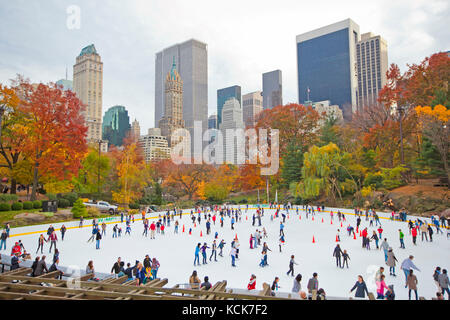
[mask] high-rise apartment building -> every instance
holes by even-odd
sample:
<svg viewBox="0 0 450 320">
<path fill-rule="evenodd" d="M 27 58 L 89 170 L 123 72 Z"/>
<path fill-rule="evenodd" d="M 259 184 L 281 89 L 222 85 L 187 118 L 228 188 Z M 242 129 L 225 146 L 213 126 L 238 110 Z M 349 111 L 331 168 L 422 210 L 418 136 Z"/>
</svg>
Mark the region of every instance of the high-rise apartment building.
<svg viewBox="0 0 450 320">
<path fill-rule="evenodd" d="M 332 105 L 339 105 L 344 113 L 344 118 L 350 119 L 352 112 L 356 111 L 357 103 L 357 83 L 356 48 L 357 44 L 360 40 L 359 26 L 349 18 L 345 20 L 296 36 L 297 54 L 298 89 L 299 103 L 303 103 L 306 101 L 321 101 L 330 100 Z"/>
<path fill-rule="evenodd" d="M 130 124 L 130 119 L 127 111 L 124 106 L 113 106 L 106 111 L 103 118 L 102 129 L 102 139 L 107 141 L 111 144 L 117 146 L 122 146 L 124 137 L 125 138 L 131 127 Z"/>
<path fill-rule="evenodd" d="M 167 138 L 161 135 L 161 128 L 150 128 L 147 135 L 141 136 L 138 143 L 141 148 L 142 148 L 144 155 L 145 160 L 147 163 L 153 161 L 161 160 L 170 158 L 170 149 L 168 145 L 168 141 Z"/>
<path fill-rule="evenodd" d="M 263 109 L 263 97 L 261 91 L 257 91 L 255 92 L 246 94 L 242 96 L 242 102 L 243 118 L 244 124 L 246 128 L 255 126 L 257 121 L 257 116 Z"/>
<path fill-rule="evenodd" d="M 241 96 L 241 87 L 237 85 L 217 90 L 217 109 L 218 121 L 217 123 L 219 128 L 222 121 L 222 110 L 225 103 L 228 99 L 233 98 L 234 98 L 239 102 L 240 106 L 242 105 Z"/>
<path fill-rule="evenodd" d="M 387 82 L 387 78 L 386 73 L 388 69 L 388 60 L 387 43 L 381 36 L 377 36 L 369 32 L 361 35 L 361 40 L 357 43 L 356 50 L 357 71 L 358 79 L 358 86 L 357 97 L 358 109 L 368 105 L 369 107 L 378 103 L 377 101 L 379 92 Z"/>
<path fill-rule="evenodd" d="M 277 70 L 269 72 L 262 74 L 263 82 L 263 93 L 262 91 L 263 99 L 263 106 L 264 110 L 271 109 L 275 107 L 283 104 L 282 97 L 282 74 L 281 70 Z"/>
<path fill-rule="evenodd" d="M 194 121 L 202 121 L 202 126 L 203 130 L 207 130 L 208 110 L 208 84 L 207 51 L 207 45 L 197 40 L 192 39 L 185 42 L 174 45 L 161 51 L 156 54 L 155 63 L 155 125 L 157 126 L 164 115 L 165 99 L 165 81 L 167 73 L 171 70 L 174 58 L 177 66 L 177 70 L 183 82 L 183 119 L 185 122 L 185 126 L 191 133 L 194 126 Z"/>
<path fill-rule="evenodd" d="M 86 106 L 86 110 L 83 112 L 85 117 L 86 125 L 88 127 L 87 136 L 87 142 L 96 142 L 102 138 L 102 106 L 103 72 L 103 64 L 100 56 L 97 52 L 94 45 L 92 44 L 82 49 L 82 50 L 76 59 L 76 63 L 73 68 L 73 90 L 77 96 Z"/>
<path fill-rule="evenodd" d="M 241 150 L 241 145 L 237 145 L 240 143 L 245 143 L 244 141 L 240 141 L 240 139 L 237 139 L 235 134 L 230 134 L 226 129 L 245 129 L 243 119 L 243 115 L 241 106 L 239 102 L 235 97 L 231 97 L 224 103 L 222 111 L 222 122 L 220 125 L 220 129 L 222 133 L 224 140 L 224 151 L 223 162 L 232 162 L 233 164 L 237 164 L 237 158 L 238 150 Z"/>
<path fill-rule="evenodd" d="M 186 127 L 183 118 L 183 81 L 176 69 L 175 57 L 173 57 L 172 69 L 166 74 L 165 89 L 165 108 L 164 115 L 159 122 L 159 127 L 161 130 L 161 134 L 167 138 L 170 147 L 174 147 L 179 140 L 172 137 L 173 132 L 178 129 Z"/>
</svg>

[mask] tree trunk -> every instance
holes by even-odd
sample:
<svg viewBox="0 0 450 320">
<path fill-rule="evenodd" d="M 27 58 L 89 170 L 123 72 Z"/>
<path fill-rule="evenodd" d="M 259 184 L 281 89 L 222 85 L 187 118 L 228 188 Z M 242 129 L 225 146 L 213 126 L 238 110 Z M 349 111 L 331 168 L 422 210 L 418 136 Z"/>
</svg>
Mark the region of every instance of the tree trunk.
<svg viewBox="0 0 450 320">
<path fill-rule="evenodd" d="M 36 164 L 34 170 L 33 182 L 32 191 L 31 195 L 30 200 L 33 201 L 37 200 L 37 189 L 36 191 L 38 184 L 38 168 Z"/>
<path fill-rule="evenodd" d="M 15 179 L 11 179 L 11 187 L 10 194 L 16 194 L 17 182 Z"/>
</svg>

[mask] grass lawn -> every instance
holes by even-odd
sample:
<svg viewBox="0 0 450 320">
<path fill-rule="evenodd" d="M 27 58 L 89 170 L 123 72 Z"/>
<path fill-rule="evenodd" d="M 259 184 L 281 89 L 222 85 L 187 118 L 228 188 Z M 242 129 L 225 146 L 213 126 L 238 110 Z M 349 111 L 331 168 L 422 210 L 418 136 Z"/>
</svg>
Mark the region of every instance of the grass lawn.
<svg viewBox="0 0 450 320">
<path fill-rule="evenodd" d="M 6 211 L 0 212 L 0 224 L 4 224 L 6 221 L 10 221 L 11 220 L 17 215 L 23 213 L 35 213 L 40 211 L 42 209 L 25 209 L 27 210 L 8 211 Z"/>
</svg>

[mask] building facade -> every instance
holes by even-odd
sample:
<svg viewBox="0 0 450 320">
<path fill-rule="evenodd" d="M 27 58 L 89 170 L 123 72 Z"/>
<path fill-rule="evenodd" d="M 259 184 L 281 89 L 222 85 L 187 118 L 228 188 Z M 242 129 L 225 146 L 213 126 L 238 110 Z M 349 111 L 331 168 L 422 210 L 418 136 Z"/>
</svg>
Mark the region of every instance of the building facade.
<svg viewBox="0 0 450 320">
<path fill-rule="evenodd" d="M 241 94 L 241 87 L 237 85 L 217 90 L 217 104 L 218 126 L 219 128 L 222 122 L 222 110 L 224 105 L 227 100 L 231 98 L 235 98 L 239 103 L 241 105 L 242 105 Z"/>
<path fill-rule="evenodd" d="M 208 121 L 208 129 L 216 129 L 218 128 L 217 123 L 218 119 L 217 121 L 217 115 L 215 114 L 213 114 L 209 116 Z"/>
<path fill-rule="evenodd" d="M 257 121 L 257 116 L 263 109 L 263 97 L 261 91 L 257 91 L 255 92 L 246 94 L 242 96 L 242 102 L 243 118 L 244 124 L 246 128 L 251 128 L 255 126 Z"/>
<path fill-rule="evenodd" d="M 176 69 L 175 58 L 173 56 L 173 61 L 172 68 L 166 76 L 165 87 L 165 108 L 164 115 L 159 122 L 159 127 L 161 130 L 161 134 L 166 137 L 169 143 L 169 147 L 174 147 L 180 140 L 172 137 L 173 132 L 178 129 L 186 127 L 183 118 L 183 82 L 180 76 Z"/>
<path fill-rule="evenodd" d="M 137 120 L 138 119 L 135 119 L 132 124 L 131 127 L 131 133 L 135 141 L 137 141 L 140 137 L 140 133 L 141 131 L 139 123 Z"/>
<path fill-rule="evenodd" d="M 142 148 L 144 155 L 145 160 L 148 164 L 148 162 L 156 161 L 170 158 L 170 149 L 168 145 L 168 141 L 167 138 L 161 135 L 161 128 L 150 128 L 147 135 L 141 136 L 138 141 L 139 146 Z"/>
<path fill-rule="evenodd" d="M 113 106 L 106 111 L 103 118 L 102 129 L 102 139 L 107 141 L 111 144 L 117 146 L 122 146 L 124 139 L 131 128 L 130 123 L 130 119 L 128 115 L 128 112 L 124 106 Z"/>
<path fill-rule="evenodd" d="M 103 81 L 103 64 L 100 56 L 97 52 L 93 44 L 84 48 L 76 59 L 76 63 L 73 68 L 73 90 L 77 96 L 86 106 L 86 110 L 83 112 L 88 129 L 87 134 L 87 142 L 96 142 L 102 138 L 102 103 Z"/>
<path fill-rule="evenodd" d="M 276 71 L 267 72 L 262 75 L 263 83 L 263 93 L 262 91 L 263 99 L 263 106 L 264 110 L 271 109 L 275 107 L 283 104 L 282 95 L 282 74 L 281 70 L 274 70 Z"/>
<path fill-rule="evenodd" d="M 245 129 L 243 119 L 243 115 L 241 106 L 239 102 L 235 97 L 231 97 L 224 103 L 222 111 L 222 122 L 220 125 L 220 129 L 224 140 L 223 147 L 224 147 L 223 160 L 225 162 L 230 162 L 234 164 L 238 164 L 237 161 L 238 150 L 242 150 L 240 145 L 237 144 L 241 143 L 246 141 L 241 141 L 233 134 L 229 134 L 231 133 L 226 131 L 229 129 Z"/>
<path fill-rule="evenodd" d="M 379 92 L 387 83 L 387 78 L 386 73 L 388 69 L 388 60 L 387 43 L 381 36 L 377 36 L 370 32 L 361 35 L 361 40 L 357 43 L 356 50 L 358 85 L 357 97 L 358 109 L 360 109 L 365 106 L 370 106 L 378 104 L 377 100 Z"/>
<path fill-rule="evenodd" d="M 312 106 L 313 109 L 318 112 L 322 119 L 320 119 L 318 123 L 320 127 L 321 126 L 325 123 L 326 119 L 332 118 L 336 119 L 336 120 L 338 124 L 342 124 L 343 120 L 344 120 L 342 111 L 338 105 L 331 105 L 329 100 L 325 100 L 327 101 L 321 101 L 317 102 L 307 101 L 305 102 L 305 106 Z"/>
<path fill-rule="evenodd" d="M 315 101 L 321 101 L 330 100 L 332 105 L 339 105 L 344 113 L 344 117 L 351 119 L 352 112 L 356 111 L 357 101 L 356 97 L 357 87 L 356 58 L 356 46 L 360 39 L 359 26 L 350 19 L 348 19 L 296 36 L 297 54 L 298 90 L 299 103 L 303 103 L 310 100 Z"/>
<path fill-rule="evenodd" d="M 185 122 L 185 127 L 192 133 L 194 125 L 194 121 L 201 121 L 203 130 L 206 130 L 208 117 L 208 58 L 207 45 L 197 40 L 191 39 L 191 40 L 178 44 L 172 46 L 161 51 L 156 54 L 155 63 L 155 121 L 156 127 L 164 115 L 165 109 L 165 81 L 167 73 L 171 70 L 174 58 L 177 66 L 177 70 L 183 82 L 183 119 Z"/>
</svg>

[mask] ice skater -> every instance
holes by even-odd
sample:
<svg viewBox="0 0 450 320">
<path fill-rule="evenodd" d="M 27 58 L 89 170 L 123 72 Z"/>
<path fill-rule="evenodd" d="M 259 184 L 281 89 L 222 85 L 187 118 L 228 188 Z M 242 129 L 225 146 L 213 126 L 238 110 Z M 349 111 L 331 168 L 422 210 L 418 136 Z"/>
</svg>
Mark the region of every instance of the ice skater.
<svg viewBox="0 0 450 320">
<path fill-rule="evenodd" d="M 288 270 L 287 275 L 291 274 L 291 276 L 294 276 L 294 265 L 298 265 L 298 263 L 296 263 L 294 257 L 295 259 L 294 255 L 291 255 L 291 258 L 289 264 L 289 272 Z"/>
</svg>

